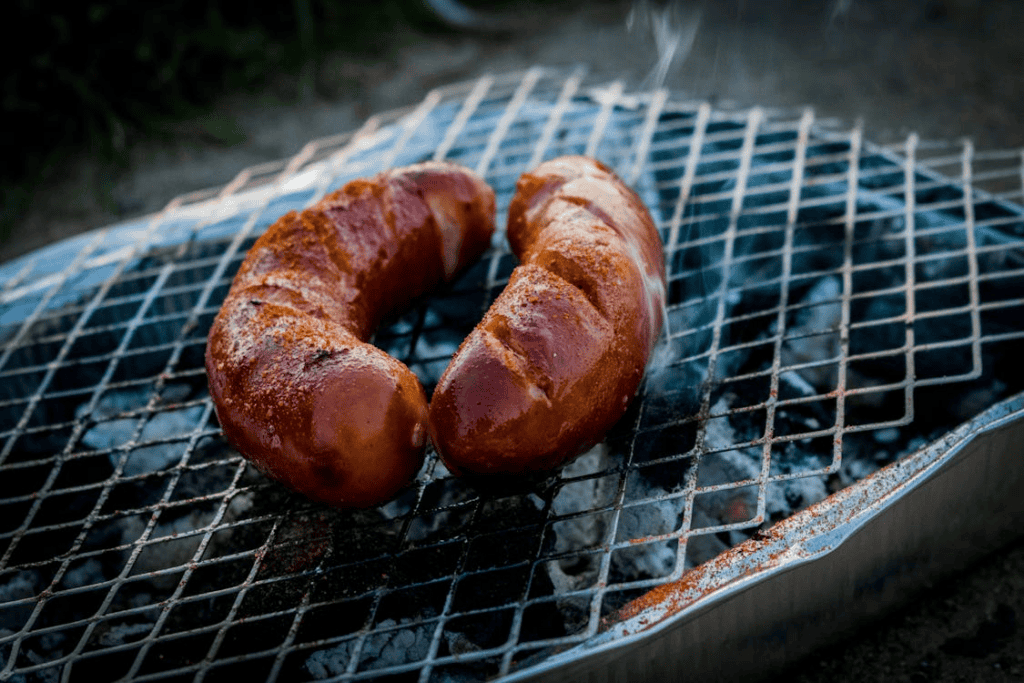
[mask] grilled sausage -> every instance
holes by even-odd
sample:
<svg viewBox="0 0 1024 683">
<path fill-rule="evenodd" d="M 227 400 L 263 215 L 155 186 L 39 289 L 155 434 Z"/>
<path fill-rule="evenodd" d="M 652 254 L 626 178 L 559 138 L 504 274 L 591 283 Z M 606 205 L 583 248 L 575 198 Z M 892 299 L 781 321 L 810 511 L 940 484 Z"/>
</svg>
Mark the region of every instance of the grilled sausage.
<svg viewBox="0 0 1024 683">
<path fill-rule="evenodd" d="M 566 157 L 549 161 L 521 177 L 509 209 L 507 238 L 520 261 L 502 293 L 458 350 L 440 380 L 430 404 L 431 437 L 446 466 L 455 473 L 490 474 L 539 472 L 558 466 L 597 443 L 625 411 L 638 388 L 661 327 L 665 296 L 665 269 L 660 236 L 641 199 L 601 163 L 584 157 Z"/>
<path fill-rule="evenodd" d="M 304 211 L 285 214 L 251 247 L 210 330 L 205 363 L 217 415 L 227 439 L 260 471 L 315 500 L 337 507 L 364 507 L 384 502 L 412 480 L 421 465 L 428 434 L 428 402 L 419 380 L 405 365 L 367 342 L 383 316 L 452 277 L 488 247 L 494 227 L 495 193 L 476 174 L 452 164 L 424 163 L 351 182 Z"/>
</svg>

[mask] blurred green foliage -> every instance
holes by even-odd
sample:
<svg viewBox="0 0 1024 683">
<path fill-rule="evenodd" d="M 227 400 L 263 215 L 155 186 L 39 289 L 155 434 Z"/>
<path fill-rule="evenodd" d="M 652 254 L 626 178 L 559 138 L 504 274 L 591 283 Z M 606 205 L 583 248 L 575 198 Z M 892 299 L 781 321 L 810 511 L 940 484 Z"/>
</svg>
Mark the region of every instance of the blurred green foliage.
<svg viewBox="0 0 1024 683">
<path fill-rule="evenodd" d="M 275 3 L 252 3 L 235 0 L 155 0 L 149 3 L 120 0 L 53 4 L 15 0 L 6 12 L 8 31 L 6 68 L 3 77 L 3 184 L 28 182 L 52 170 L 59 160 L 58 150 L 85 146 L 92 152 L 115 160 L 131 135 L 145 131 L 153 122 L 186 115 L 227 91 L 260 86 L 271 73 L 295 72 L 327 51 L 340 48 L 369 54 L 381 49 L 387 32 L 399 21 L 418 20 L 409 14 L 409 3 L 389 2 L 366 3 L 341 0 L 297 0 Z"/>
</svg>

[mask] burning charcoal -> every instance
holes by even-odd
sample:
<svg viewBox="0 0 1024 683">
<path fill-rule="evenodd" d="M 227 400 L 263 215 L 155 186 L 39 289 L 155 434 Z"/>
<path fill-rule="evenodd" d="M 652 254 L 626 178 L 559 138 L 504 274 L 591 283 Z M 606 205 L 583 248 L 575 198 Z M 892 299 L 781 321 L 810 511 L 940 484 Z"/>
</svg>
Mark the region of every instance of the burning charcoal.
<svg viewBox="0 0 1024 683">
<path fill-rule="evenodd" d="M 716 534 L 705 533 L 690 536 L 687 541 L 686 564 L 688 569 L 699 565 L 717 556 L 729 548 Z M 692 515 L 691 524 L 692 528 L 705 528 L 719 525 L 718 521 L 711 518 L 702 510 L 695 508 Z"/>
<path fill-rule="evenodd" d="M 965 421 L 975 416 L 997 401 L 998 397 L 1006 395 L 1007 385 L 999 380 L 994 380 L 987 385 L 970 390 L 958 395 L 958 400 L 954 402 L 953 411 L 955 420 Z"/>
<path fill-rule="evenodd" d="M 841 322 L 842 308 L 840 301 L 841 283 L 837 277 L 826 277 L 820 279 L 807 293 L 801 303 L 807 306 L 798 314 L 796 324 L 788 329 L 781 351 L 781 359 L 784 366 L 822 362 L 837 359 L 840 353 L 838 328 Z M 819 390 L 828 391 L 835 389 L 837 366 L 833 363 L 797 369 L 795 373 Z"/>
<path fill-rule="evenodd" d="M 152 622 L 121 623 L 113 625 L 103 633 L 98 639 L 99 643 L 106 647 L 110 647 L 122 645 L 141 639 L 151 632 L 157 615 L 153 614 L 154 618 Z"/>
<path fill-rule="evenodd" d="M 706 487 L 743 482 L 755 482 L 760 475 L 760 458 L 749 451 L 728 451 L 704 455 L 699 465 L 697 487 Z M 698 495 L 695 499 L 694 505 L 720 524 L 730 524 L 746 521 L 754 518 L 758 507 L 758 495 L 756 486 L 747 486 L 736 488 L 728 488 Z"/>
<path fill-rule="evenodd" d="M 874 440 L 881 444 L 895 444 L 900 438 L 900 430 L 895 427 L 876 430 L 873 434 Z"/>
<path fill-rule="evenodd" d="M 711 452 L 700 459 L 697 480 L 697 487 L 709 487 L 723 484 L 757 481 L 761 472 L 761 454 L 756 449 L 728 450 L 732 445 L 742 441 L 727 419 L 709 419 L 705 435 L 705 450 Z M 754 518 L 758 506 L 756 489 L 750 486 L 731 488 L 698 495 L 694 501 L 695 510 L 700 509 L 709 519 L 716 520 L 712 526 L 743 521 Z M 723 397 L 712 408 L 712 414 L 725 414 L 729 412 L 729 405 Z"/>
<path fill-rule="evenodd" d="M 23 649 L 23 655 L 33 664 L 41 664 L 52 661 L 64 655 L 64 646 L 67 639 L 65 634 L 61 632 L 50 632 L 42 635 L 36 642 L 38 649 Z M 46 683 L 56 683 L 58 674 L 56 669 L 44 670 L 36 679 L 30 679 L 15 677 L 16 682 L 37 680 Z"/>
<path fill-rule="evenodd" d="M 365 641 L 362 653 L 362 666 L 369 668 L 383 668 L 418 661 L 425 657 L 429 648 L 433 630 L 433 624 L 418 624 L 397 630 L 385 630 L 397 625 L 394 620 L 388 619 L 377 625 L 378 632 Z"/>
<path fill-rule="evenodd" d="M 647 544 L 620 549 L 612 555 L 612 572 L 626 581 L 669 575 L 676 565 L 676 545 L 674 541 L 666 541 L 661 543 Z M 630 507 L 623 510 L 618 523 L 619 537 L 635 539 L 668 533 L 676 529 L 683 505 L 683 498 L 672 498 L 647 505 Z M 652 489 L 644 497 L 654 497 L 665 492 Z"/>
<path fill-rule="evenodd" d="M 443 335 L 443 332 L 425 334 L 420 337 L 416 346 L 416 356 L 425 360 L 418 363 L 414 363 L 412 367 L 425 387 L 436 385 L 447 366 L 450 359 L 457 349 L 462 339 L 451 338 L 447 339 L 437 338 Z"/>
<path fill-rule="evenodd" d="M 851 482 L 865 478 L 879 469 L 878 464 L 872 460 L 856 458 L 848 458 L 843 460 L 841 467 L 842 478 Z"/>
<path fill-rule="evenodd" d="M 310 655 L 305 662 L 306 669 L 314 679 L 321 680 L 334 677 L 345 673 L 352 652 L 353 640 L 346 640 L 329 649 L 319 650 Z"/>
<path fill-rule="evenodd" d="M 781 399 L 785 399 L 801 397 L 813 397 L 818 395 L 815 388 L 797 372 L 785 372 L 780 374 L 779 378 L 780 382 L 780 390 L 779 394 Z"/>
<path fill-rule="evenodd" d="M 606 541 L 611 514 L 606 512 L 575 517 L 553 524 L 555 553 L 559 554 L 597 547 Z M 569 515 L 598 507 L 612 501 L 616 493 L 616 485 L 612 478 L 602 477 L 574 482 L 563 487 L 552 503 L 552 512 L 557 515 Z M 569 556 L 544 564 L 556 595 L 562 595 L 590 587 L 596 582 L 600 568 L 600 557 L 592 553 L 569 554 Z M 601 443 L 566 466 L 561 473 L 563 478 L 572 478 L 609 469 L 613 464 L 607 444 Z M 589 597 L 571 596 L 555 601 L 565 621 L 566 632 L 575 632 L 586 619 Z"/>
<path fill-rule="evenodd" d="M 787 509 L 774 509 L 769 506 L 768 513 L 773 519 L 789 510 L 794 512 L 809 506 L 826 498 L 828 493 L 825 477 L 812 475 L 787 480 L 769 485 L 769 489 L 780 488 L 787 503 Z M 777 500 L 777 497 L 769 496 L 769 501 Z"/>
<path fill-rule="evenodd" d="M 405 628 L 394 629 L 399 623 L 392 619 L 386 619 L 375 625 L 374 633 L 365 639 L 360 655 L 360 669 L 378 669 L 401 665 L 422 660 L 428 652 L 434 626 L 430 624 L 412 624 Z M 307 658 L 305 665 L 307 670 L 315 679 L 320 680 L 339 675 L 345 672 L 352 654 L 355 641 L 344 641 L 333 647 L 315 652 Z"/>
<path fill-rule="evenodd" d="M 463 633 L 448 631 L 444 633 L 446 642 L 451 653 L 456 655 L 460 655 L 479 651 L 482 648 Z"/>
<path fill-rule="evenodd" d="M 613 479 L 604 477 L 583 480 L 564 486 L 552 502 L 552 510 L 557 516 L 569 515 L 605 505 L 612 501 L 616 492 Z M 604 542 L 610 517 L 608 512 L 574 517 L 554 525 L 556 534 L 554 551 L 559 554 L 585 548 L 592 548 Z M 613 464 L 606 444 L 601 443 L 564 468 L 562 474 L 563 478 L 571 478 L 587 472 L 606 470 Z M 569 560 L 575 569 L 579 569 L 578 563 Z"/>
<path fill-rule="evenodd" d="M 811 440 L 802 440 L 789 443 L 773 450 L 769 474 L 773 476 L 786 475 L 797 475 L 796 478 L 773 482 L 768 485 L 769 491 L 775 490 L 781 492 L 781 499 L 785 500 L 787 506 L 782 508 L 774 507 L 772 503 L 779 500 L 778 496 L 769 495 L 767 513 L 771 519 L 778 519 L 782 515 L 802 509 L 825 498 L 828 492 L 823 471 L 830 461 L 831 453 L 825 454 L 813 449 L 822 442 Z M 810 417 L 801 422 L 807 428 L 816 429 L 820 427 L 815 418 Z M 788 417 L 793 418 L 780 412 L 779 418 Z M 832 440 L 825 440 L 830 444 Z"/>
<path fill-rule="evenodd" d="M 707 375 L 707 360 L 703 358 L 699 359 L 689 359 L 679 363 L 670 362 L 669 352 L 658 352 L 667 345 L 659 345 L 656 349 L 646 379 L 644 415 L 644 424 L 658 424 L 694 414 L 699 410 L 699 389 Z"/>
<path fill-rule="evenodd" d="M 750 481 L 750 485 L 728 488 L 698 495 L 694 502 L 694 528 L 702 528 L 697 523 L 697 512 L 709 523 L 703 526 L 716 526 L 747 521 L 755 518 L 758 508 L 758 481 L 761 477 L 762 455 L 758 448 L 733 449 L 729 447 L 744 440 L 725 419 L 709 419 L 705 439 L 705 448 L 711 452 L 701 458 L 697 482 L 698 488 Z M 822 476 L 812 475 L 767 484 L 764 488 L 765 502 L 765 514 L 772 519 L 781 518 L 826 497 L 827 489 Z M 787 448 L 784 466 L 777 465 L 781 455 L 772 464 L 787 472 L 811 471 L 819 468 L 817 454 L 790 453 Z M 727 413 L 730 407 L 724 397 L 711 409 L 714 414 Z M 731 542 L 735 544 L 747 538 L 742 533 L 731 532 Z"/>
<path fill-rule="evenodd" d="M 97 450 L 114 449 L 131 440 L 138 426 L 140 416 L 118 419 L 107 419 L 126 412 L 143 408 L 148 404 L 150 392 L 142 390 L 105 392 L 90 416 L 99 423 L 83 434 L 82 440 L 86 445 Z M 146 422 L 137 440 L 142 443 L 181 436 L 190 432 L 198 424 L 204 409 L 202 404 L 181 409 L 156 412 Z M 181 444 L 170 443 L 133 449 L 129 454 L 123 470 L 125 475 L 132 476 L 158 471 L 174 464 L 180 460 L 182 452 Z M 76 418 L 81 419 L 86 416 L 87 404 L 82 404 L 76 411 Z M 109 456 L 114 467 L 123 455 L 116 450 Z M 178 390 L 167 388 L 172 402 L 177 394 L 189 388 Z"/>
<path fill-rule="evenodd" d="M 435 475 L 435 479 L 428 484 L 423 495 L 422 507 L 426 512 L 415 516 L 409 526 L 407 537 L 411 542 L 424 543 L 444 539 L 460 532 L 471 517 L 472 510 L 470 506 L 465 504 L 471 502 L 475 497 L 473 491 L 448 475 L 448 471 L 439 465 Z"/>
<path fill-rule="evenodd" d="M 406 362 L 426 387 L 435 385 L 464 337 L 460 332 L 463 327 L 475 325 L 475 319 L 469 319 L 466 315 L 466 310 L 458 310 L 454 321 L 447 318 L 446 308 L 436 304 L 424 310 L 421 321 L 418 313 L 414 311 L 400 318 L 378 334 L 375 343 L 387 353 Z M 457 299 L 461 303 L 465 304 L 465 300 Z"/>
<path fill-rule="evenodd" d="M 209 507 L 188 508 L 188 513 L 182 516 L 169 519 L 162 518 L 153 530 L 146 545 L 136 559 L 133 569 L 134 574 L 152 574 L 149 579 L 156 587 L 169 587 L 175 585 L 180 578 L 176 572 L 161 574 L 156 572 L 182 567 L 192 562 L 204 535 L 200 530 L 209 526 L 215 517 L 216 509 Z M 131 547 L 141 535 L 148 521 L 142 517 L 131 516 L 123 519 L 121 529 L 123 543 Z M 252 505 L 251 496 L 239 495 L 232 498 L 221 522 L 229 523 L 245 513 Z M 215 553 L 217 549 L 213 545 L 229 544 L 230 534 L 215 534 L 216 543 L 207 548 L 207 553 Z"/>
<path fill-rule="evenodd" d="M 93 585 L 102 582 L 106 578 L 104 574 L 102 564 L 96 558 L 91 558 L 83 564 L 68 570 L 63 577 L 63 583 L 67 586 L 71 588 Z"/>
<path fill-rule="evenodd" d="M 39 578 L 34 571 L 25 570 L 9 576 L 0 585 L 0 604 L 6 605 L 15 601 L 33 597 L 37 594 L 37 586 Z M 16 608 L 5 608 L 0 614 L 0 633 L 6 630 L 16 630 L 21 628 L 25 620 L 32 613 L 32 604 L 26 604 L 25 606 Z"/>
</svg>

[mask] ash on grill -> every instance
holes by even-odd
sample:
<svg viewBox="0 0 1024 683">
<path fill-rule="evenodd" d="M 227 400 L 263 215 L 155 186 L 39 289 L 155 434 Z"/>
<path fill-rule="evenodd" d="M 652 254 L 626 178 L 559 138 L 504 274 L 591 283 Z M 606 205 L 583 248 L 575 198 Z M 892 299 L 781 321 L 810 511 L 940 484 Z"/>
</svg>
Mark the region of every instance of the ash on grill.
<svg viewBox="0 0 1024 683">
<path fill-rule="evenodd" d="M 623 604 L 917 448 L 1024 384 L 1009 355 L 1019 338 L 1024 285 L 1020 207 L 974 190 L 967 172 L 956 182 L 916 165 L 913 137 L 903 158 L 862 144 L 859 132 L 813 138 L 811 117 L 765 121 L 761 112 L 713 116 L 708 107 L 668 106 L 663 96 L 627 98 L 615 86 L 579 96 L 579 76 L 552 84 L 531 70 L 503 95 L 484 96 L 496 82 L 483 80 L 450 107 L 438 95 L 398 122 L 324 155 L 335 162 L 309 186 L 288 173 L 255 208 L 241 203 L 216 220 L 184 219 L 186 240 L 130 259 L 68 295 L 58 285 L 3 299 L 0 370 L 0 672 L 28 682 L 59 677 L 236 674 L 279 680 L 401 674 L 422 680 L 475 680 L 524 668 L 590 637 Z M 517 175 L 533 162 L 564 153 L 590 153 L 619 168 L 653 210 L 665 241 L 671 288 L 666 329 L 638 399 L 602 444 L 548 478 L 512 487 L 456 480 L 431 456 L 414 486 L 380 509 L 342 512 L 312 505 L 257 476 L 222 440 L 206 391 L 202 360 L 206 331 L 244 252 L 269 221 L 383 162 L 399 164 L 439 155 L 483 168 L 506 207 Z M 430 391 L 457 345 L 503 286 L 515 262 L 501 243 L 455 283 L 382 329 L 374 342 L 411 365 Z"/>
</svg>

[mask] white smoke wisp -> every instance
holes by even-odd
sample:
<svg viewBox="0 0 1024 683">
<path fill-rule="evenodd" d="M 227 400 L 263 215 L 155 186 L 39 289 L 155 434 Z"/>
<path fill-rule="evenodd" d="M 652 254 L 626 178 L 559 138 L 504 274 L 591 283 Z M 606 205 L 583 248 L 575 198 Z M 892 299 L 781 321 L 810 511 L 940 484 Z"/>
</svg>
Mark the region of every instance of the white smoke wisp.
<svg viewBox="0 0 1024 683">
<path fill-rule="evenodd" d="M 626 19 L 626 27 L 629 32 L 640 33 L 644 39 L 653 41 L 657 56 L 654 67 L 642 83 L 642 88 L 657 89 L 662 88 L 672 67 L 675 62 L 683 63 L 692 49 L 701 21 L 701 12 L 700 8 L 682 0 L 671 0 L 656 5 L 648 0 L 635 0 Z"/>
</svg>

